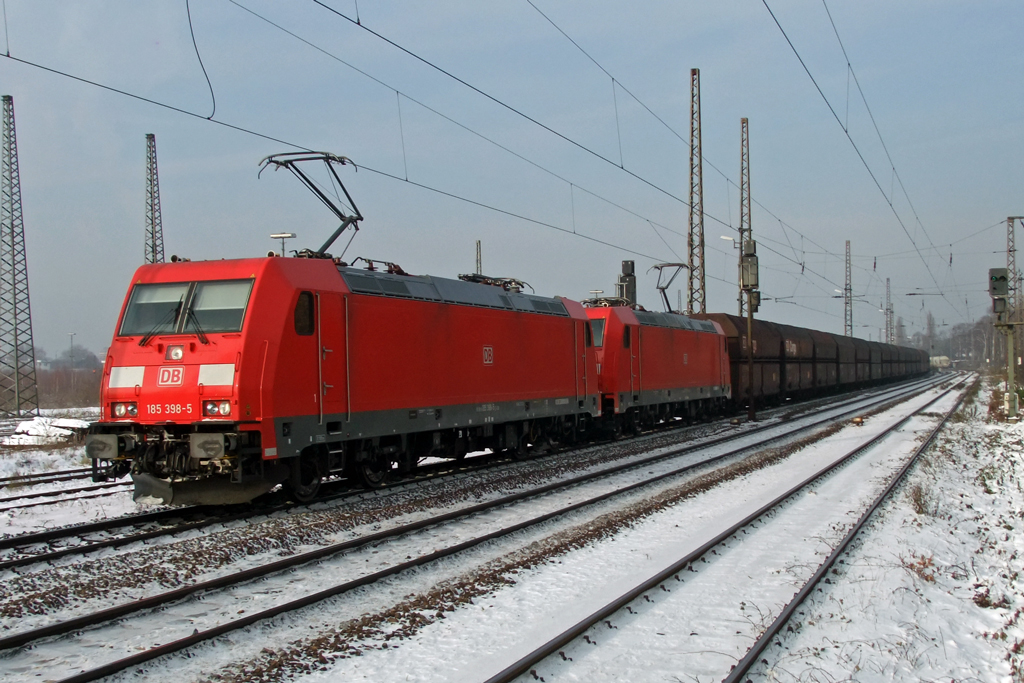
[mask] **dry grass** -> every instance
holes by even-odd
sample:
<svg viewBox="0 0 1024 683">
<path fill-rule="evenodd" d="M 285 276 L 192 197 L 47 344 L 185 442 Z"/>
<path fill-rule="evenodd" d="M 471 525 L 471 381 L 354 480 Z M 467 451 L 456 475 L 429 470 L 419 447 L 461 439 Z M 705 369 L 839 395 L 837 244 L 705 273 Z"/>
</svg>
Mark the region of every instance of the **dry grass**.
<svg viewBox="0 0 1024 683">
<path fill-rule="evenodd" d="M 928 487 L 922 484 L 915 484 L 908 492 L 911 504 L 916 514 L 934 516 L 937 510 L 932 493 Z"/>
<path fill-rule="evenodd" d="M 935 573 L 936 569 L 933 556 L 924 556 L 923 554 L 919 556 L 913 556 L 908 560 L 900 556 L 901 566 L 927 583 L 935 583 Z"/>
</svg>

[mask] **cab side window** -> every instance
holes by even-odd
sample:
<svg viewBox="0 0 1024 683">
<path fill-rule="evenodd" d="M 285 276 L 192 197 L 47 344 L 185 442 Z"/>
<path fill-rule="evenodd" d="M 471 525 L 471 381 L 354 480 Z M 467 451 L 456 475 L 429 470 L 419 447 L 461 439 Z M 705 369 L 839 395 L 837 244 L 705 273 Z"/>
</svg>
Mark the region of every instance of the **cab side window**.
<svg viewBox="0 0 1024 683">
<path fill-rule="evenodd" d="M 631 342 L 630 328 L 627 326 L 624 327 L 623 342 L 623 348 L 630 348 Z"/>
<path fill-rule="evenodd" d="M 304 291 L 299 294 L 294 313 L 294 325 L 296 334 L 303 336 L 311 336 L 314 332 L 314 309 L 313 305 L 314 301 L 313 294 L 307 291 Z"/>
</svg>

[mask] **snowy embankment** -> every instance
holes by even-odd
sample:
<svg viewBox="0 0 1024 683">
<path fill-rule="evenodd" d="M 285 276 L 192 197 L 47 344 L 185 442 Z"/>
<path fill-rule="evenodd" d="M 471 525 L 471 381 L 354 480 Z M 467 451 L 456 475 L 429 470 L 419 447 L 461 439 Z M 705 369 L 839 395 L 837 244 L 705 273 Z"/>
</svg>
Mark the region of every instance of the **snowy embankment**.
<svg viewBox="0 0 1024 683">
<path fill-rule="evenodd" d="M 82 425 L 88 426 L 88 421 L 96 419 L 99 411 L 95 408 L 69 410 L 44 411 L 41 417 L 19 422 L 14 432 L 0 439 L 0 478 L 5 478 L 90 467 L 90 461 L 85 455 L 84 444 L 74 436 L 84 430 Z M 0 503 L 0 507 L 11 508 L 0 510 L 0 537 L 5 537 L 127 514 L 136 510 L 130 490 L 114 495 L 63 500 L 55 504 L 35 505 L 36 500 L 19 500 L 9 503 Z M 0 499 L 45 491 L 59 491 L 88 485 L 90 481 L 86 478 L 31 486 L 10 482 L 0 489 Z M 12 507 L 30 504 L 34 507 Z"/>
<path fill-rule="evenodd" d="M 991 389 L 987 385 L 949 424 L 903 486 L 902 494 L 884 507 L 846 559 L 830 587 L 803 606 L 791 634 L 766 654 L 767 664 L 752 681 L 927 680 L 1021 681 L 1024 644 L 1024 594 L 1021 574 L 1024 569 L 1024 424 L 1010 425 L 985 415 Z"/>
<path fill-rule="evenodd" d="M 39 415 L 30 419 L 15 422 L 6 420 L 0 428 L 0 433 L 4 434 L 0 439 L 0 447 L 58 447 L 75 443 L 81 441 L 91 421 L 98 417 L 99 408 L 85 408 L 83 409 L 57 410 L 45 410 Z M 12 423 L 16 424 L 11 432 L 7 433 Z M 8 459 L 0 457 L 0 461 Z"/>
</svg>

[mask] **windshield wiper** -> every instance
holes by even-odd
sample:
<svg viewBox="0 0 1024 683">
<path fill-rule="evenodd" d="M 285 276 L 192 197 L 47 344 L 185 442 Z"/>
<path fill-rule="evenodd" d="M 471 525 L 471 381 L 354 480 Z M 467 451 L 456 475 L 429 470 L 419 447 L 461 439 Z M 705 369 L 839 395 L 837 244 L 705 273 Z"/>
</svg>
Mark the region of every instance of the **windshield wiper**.
<svg viewBox="0 0 1024 683">
<path fill-rule="evenodd" d="M 209 344 L 209 340 L 202 329 L 197 316 L 191 307 L 186 311 L 187 319 L 192 321 L 197 336 L 200 342 L 205 345 Z"/>
<path fill-rule="evenodd" d="M 152 338 L 158 334 L 165 325 L 172 324 L 172 331 L 177 320 L 184 302 L 184 294 L 174 309 L 169 311 L 149 332 L 141 338 L 138 344 L 141 347 L 146 346 Z"/>
</svg>

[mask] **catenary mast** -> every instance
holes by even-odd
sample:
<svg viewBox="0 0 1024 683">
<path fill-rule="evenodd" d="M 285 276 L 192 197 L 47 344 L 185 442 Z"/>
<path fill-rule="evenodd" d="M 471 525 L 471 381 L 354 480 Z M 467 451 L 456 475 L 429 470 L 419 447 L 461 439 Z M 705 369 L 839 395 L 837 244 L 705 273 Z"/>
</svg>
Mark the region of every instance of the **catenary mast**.
<svg viewBox="0 0 1024 683">
<path fill-rule="evenodd" d="M 161 263 L 165 261 L 162 227 L 162 217 L 160 203 L 159 183 L 155 139 L 155 134 L 146 134 L 147 148 L 147 174 L 145 219 L 146 225 L 145 263 Z"/>
<path fill-rule="evenodd" d="M 690 181 L 688 255 L 689 277 L 686 312 L 690 314 L 697 313 L 706 313 L 705 262 L 704 255 L 705 251 L 702 191 L 702 162 L 699 69 L 693 68 L 691 74 Z"/>
<path fill-rule="evenodd" d="M 2 97 L 3 113 L 2 156 L 0 172 L 0 411 L 12 415 L 21 416 L 38 413 L 38 396 L 32 328 L 19 170 L 17 154 L 13 98 L 6 95 Z"/>
<path fill-rule="evenodd" d="M 752 239 L 750 190 L 749 139 L 748 118 L 741 118 L 741 158 L 740 181 L 740 212 L 739 245 L 742 255 L 744 242 Z M 747 303 L 741 286 L 739 293 L 739 317 L 745 317 Z"/>
</svg>

